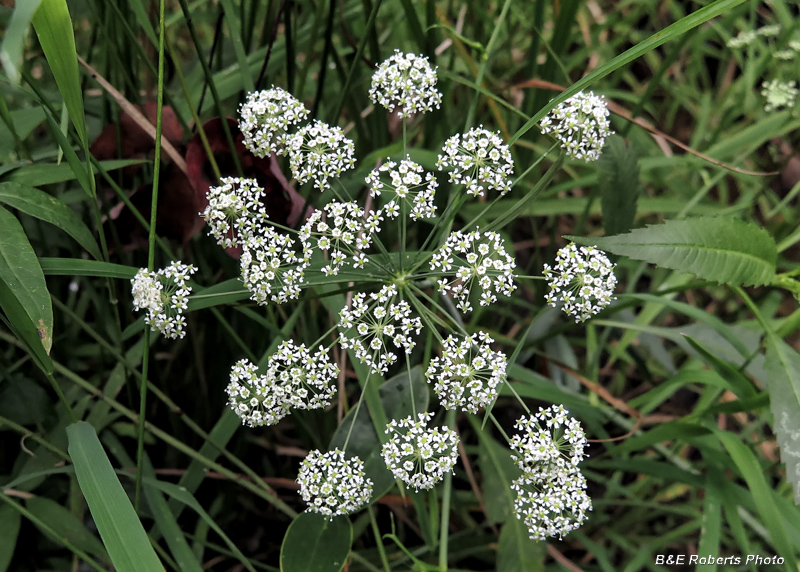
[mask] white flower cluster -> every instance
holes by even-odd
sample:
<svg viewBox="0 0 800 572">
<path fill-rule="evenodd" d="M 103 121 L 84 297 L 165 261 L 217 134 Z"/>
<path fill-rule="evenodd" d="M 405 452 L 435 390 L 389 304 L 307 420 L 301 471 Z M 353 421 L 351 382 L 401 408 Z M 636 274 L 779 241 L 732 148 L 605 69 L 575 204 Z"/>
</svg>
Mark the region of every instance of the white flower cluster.
<svg viewBox="0 0 800 572">
<path fill-rule="evenodd" d="M 276 424 L 292 409 L 319 409 L 329 405 L 335 392 L 334 382 L 339 372 L 338 366 L 330 361 L 328 355 L 321 346 L 314 354 L 302 344 L 298 346 L 291 341 L 284 341 L 268 360 L 265 375 L 259 375 L 255 366 L 246 359 L 241 360 L 232 368 L 229 385 L 226 390 L 229 397 L 228 405 L 242 418 L 243 422 L 252 427 Z"/>
<path fill-rule="evenodd" d="M 778 111 L 784 108 L 790 108 L 794 107 L 797 96 L 799 92 L 796 86 L 796 81 L 783 82 L 776 79 L 762 83 L 762 90 L 761 94 L 766 98 L 765 111 L 768 112 Z"/>
<path fill-rule="evenodd" d="M 266 305 L 269 299 L 280 304 L 299 296 L 305 270 L 311 262 L 311 249 L 304 246 L 301 257 L 296 251 L 296 243 L 289 235 L 279 234 L 272 226 L 256 225 L 253 233 L 242 242 L 242 253 L 240 259 L 241 279 L 251 293 L 251 299 L 261 305 Z"/>
<path fill-rule="evenodd" d="M 746 30 L 739 32 L 737 36 L 730 38 L 726 43 L 726 47 L 734 49 L 745 47 L 755 41 L 758 36 L 757 32 L 754 30 Z"/>
<path fill-rule="evenodd" d="M 426 372 L 426 380 L 435 383 L 434 389 L 443 407 L 450 410 L 461 409 L 474 413 L 492 403 L 498 394 L 498 385 L 506 379 L 506 358 L 503 353 L 492 351 L 490 345 L 494 340 L 485 333 L 463 337 L 460 341 L 456 336 L 450 335 L 443 343 L 442 356 L 432 359 Z"/>
<path fill-rule="evenodd" d="M 459 439 L 456 432 L 446 427 L 427 429 L 427 425 L 434 413 L 419 413 L 417 421 L 411 416 L 401 420 L 392 420 L 387 426 L 386 433 L 392 436 L 382 449 L 382 455 L 386 465 L 397 478 L 416 490 L 433 488 L 448 472 L 452 471 L 457 460 Z"/>
<path fill-rule="evenodd" d="M 364 462 L 356 456 L 347 459 L 344 452 L 337 449 L 324 453 L 317 450 L 311 451 L 302 463 L 297 480 L 300 486 L 300 495 L 308 505 L 308 510 L 330 517 L 352 513 L 360 509 L 369 502 L 372 492 L 373 482 L 364 476 Z"/>
<path fill-rule="evenodd" d="M 598 313 L 611 302 L 617 282 L 614 270 L 615 265 L 610 262 L 603 252 L 591 246 L 577 247 L 573 242 L 556 253 L 556 265 L 553 269 L 547 264 L 543 264 L 543 274 L 548 282 L 550 290 L 544 299 L 553 307 L 557 307 L 559 302 L 563 303 L 563 310 L 567 315 L 575 318 L 576 322 L 582 322 Z"/>
<path fill-rule="evenodd" d="M 182 313 L 188 308 L 188 298 L 191 293 L 191 287 L 187 285 L 187 279 L 197 270 L 192 264 L 187 265 L 179 262 L 172 262 L 168 267 L 152 272 L 144 268 L 140 269 L 131 281 L 132 287 L 133 303 L 135 311 L 146 310 L 145 323 L 150 326 L 152 331 L 159 331 L 166 337 L 174 339 L 185 337 L 185 318 Z"/>
<path fill-rule="evenodd" d="M 348 260 L 348 255 L 352 256 L 351 261 L 354 268 L 363 268 L 367 260 L 364 251 L 371 245 L 374 234 L 380 231 L 381 214 L 375 211 L 365 218 L 365 212 L 354 202 L 343 203 L 334 201 L 324 206 L 327 222 L 322 220 L 322 211 L 315 211 L 302 226 L 299 235 L 305 249 L 310 250 L 312 246 L 312 237 L 316 239 L 316 247 L 322 251 L 330 253 L 330 263 L 321 269 L 326 276 L 335 276 Z"/>
<path fill-rule="evenodd" d="M 391 218 L 397 218 L 401 213 L 401 205 L 397 203 L 402 200 L 411 207 L 410 215 L 413 220 L 417 220 L 421 218 L 433 218 L 436 214 L 436 208 L 434 204 L 435 191 L 438 186 L 438 182 L 432 173 L 426 173 L 421 165 L 414 162 L 408 157 L 398 163 L 390 160 L 372 171 L 366 180 L 372 197 L 377 197 L 384 193 L 389 193 L 393 195 L 392 199 L 382 208 L 382 213 Z M 391 182 L 384 182 L 382 175 L 387 175 Z"/>
<path fill-rule="evenodd" d="M 239 113 L 240 117 L 239 128 L 244 137 L 244 146 L 258 157 L 264 157 L 273 152 L 279 155 L 286 155 L 288 151 L 289 132 L 292 127 L 305 120 L 308 115 L 308 111 L 302 103 L 286 91 L 273 85 L 272 89 L 249 93 L 246 102 L 241 105 Z"/>
<path fill-rule="evenodd" d="M 543 134 L 553 134 L 565 150 L 568 156 L 589 162 L 599 159 L 606 137 L 614 133 L 610 130 L 609 111 L 603 98 L 595 95 L 591 92 L 586 93 L 581 92 L 561 103 L 540 121 L 540 128 Z"/>
<path fill-rule="evenodd" d="M 396 49 L 394 54 L 382 63 L 372 77 L 371 87 L 369 92 L 372 102 L 391 110 L 398 109 L 397 115 L 404 118 L 416 112 L 428 112 L 434 107 L 438 109 L 441 103 L 442 95 L 436 88 L 437 77 L 435 69 L 431 67 L 427 57 L 416 55 L 412 53 L 404 54 Z"/>
<path fill-rule="evenodd" d="M 355 295 L 350 309 L 346 307 L 341 310 L 339 324 L 341 346 L 345 349 L 354 349 L 356 357 L 361 362 L 369 365 L 373 373 L 386 374 L 389 366 L 397 361 L 397 355 L 389 349 L 387 337 L 397 349 L 403 349 L 407 354 L 411 352 L 416 344 L 411 335 L 419 335 L 422 325 L 419 317 L 411 317 L 411 308 L 405 300 L 394 301 L 398 294 L 396 285 L 385 285 L 379 292 L 370 294 L 371 304 L 366 303 L 366 294 L 362 292 Z"/>
<path fill-rule="evenodd" d="M 466 192 L 473 196 L 483 196 L 486 189 L 500 191 L 501 196 L 507 193 L 510 189 L 514 169 L 513 162 L 508 146 L 503 143 L 498 133 L 493 133 L 481 127 L 471 129 L 467 134 L 456 134 L 448 139 L 443 148 L 443 154 L 438 156 L 437 169 L 454 169 L 450 173 L 450 182 L 466 186 Z"/>
<path fill-rule="evenodd" d="M 300 184 L 313 180 L 314 187 L 321 191 L 330 188 L 329 178 L 337 178 L 345 171 L 354 167 L 355 163 L 355 150 L 354 143 L 349 139 L 345 137 L 342 129 L 338 127 L 332 127 L 320 121 L 316 120 L 302 128 L 288 139 L 290 167 L 293 176 Z"/>
<path fill-rule="evenodd" d="M 221 185 L 216 187 L 210 187 L 208 191 L 208 207 L 199 215 L 204 218 L 210 229 L 209 233 L 214 237 L 219 245 L 225 248 L 230 248 L 238 245 L 249 235 L 253 232 L 253 227 L 265 219 L 267 215 L 261 200 L 265 193 L 256 180 L 225 177 L 220 180 Z"/>
<path fill-rule="evenodd" d="M 490 231 L 482 233 L 477 229 L 466 234 L 460 231 L 452 232 L 444 244 L 432 257 L 430 263 L 431 272 L 440 269 L 444 272 L 448 272 L 456 265 L 455 280 L 448 281 L 447 276 L 438 280 L 439 291 L 451 294 L 457 302 L 457 307 L 464 312 L 469 312 L 473 309 L 469 299 L 472 284 L 476 280 L 481 290 L 480 306 L 487 306 L 497 301 L 495 291 L 509 297 L 517 287 L 513 282 L 513 271 L 516 266 L 513 258 L 506 252 L 503 239 L 498 233 Z"/>
<path fill-rule="evenodd" d="M 585 435 L 578 421 L 568 416 L 562 405 L 554 405 L 529 418 L 522 417 L 515 426 L 525 433 L 512 437 L 511 447 L 518 454 L 511 456 L 523 472 L 522 476 L 513 482 L 511 488 L 518 493 L 515 502 L 515 512 L 518 519 L 524 519 L 531 539 L 542 540 L 552 536 L 561 536 L 579 527 L 588 518 L 587 512 L 591 511 L 591 501 L 586 492 L 586 480 L 576 465 L 584 458 Z"/>
</svg>

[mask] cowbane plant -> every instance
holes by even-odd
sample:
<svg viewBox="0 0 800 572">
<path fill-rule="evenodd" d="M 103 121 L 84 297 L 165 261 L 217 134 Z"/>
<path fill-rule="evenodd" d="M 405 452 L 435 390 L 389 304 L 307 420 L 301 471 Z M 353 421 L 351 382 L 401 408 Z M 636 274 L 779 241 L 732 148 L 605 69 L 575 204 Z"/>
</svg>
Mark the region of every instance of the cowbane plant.
<svg viewBox="0 0 800 572">
<path fill-rule="evenodd" d="M 445 412 L 446 424 L 430 427 L 437 413 L 417 407 L 412 395 L 411 415 L 388 420 L 380 453 L 387 471 L 413 491 L 430 490 L 455 472 L 459 440 L 455 427 L 455 411 L 472 414 L 490 411 L 507 379 L 508 359 L 486 331 L 468 332 L 461 317 L 479 307 L 490 308 L 515 293 L 519 279 L 544 278 L 551 286 L 545 302 L 560 305 L 568 315 L 584 321 L 610 302 L 616 281 L 610 261 L 597 249 L 570 245 L 558 252 L 555 269 L 545 264 L 543 277 L 518 277 L 512 248 L 497 230 L 481 228 L 477 219 L 456 228 L 456 213 L 468 199 L 505 196 L 513 187 L 514 161 L 500 134 L 480 126 L 447 138 L 437 158 L 437 172 L 428 171 L 406 151 L 410 139 L 404 119 L 402 156 L 382 156 L 364 181 L 367 198 L 362 205 L 339 178 L 355 166 L 355 146 L 341 128 L 310 119 L 302 102 L 275 86 L 249 95 L 240 110 L 240 124 L 248 149 L 257 156 L 285 155 L 295 183 L 324 197 L 296 230 L 271 222 L 256 180 L 226 177 L 208 191 L 209 205 L 201 214 L 220 247 L 240 247 L 240 278 L 255 303 L 269 307 L 302 299 L 306 288 L 360 285 L 330 317 L 331 329 L 317 340 L 284 340 L 257 366 L 246 358 L 233 364 L 227 388 L 228 406 L 251 428 L 275 425 L 297 410 L 323 410 L 348 397 L 343 365 L 330 360 L 339 346 L 366 372 L 342 447 L 310 451 L 300 465 L 297 481 L 308 509 L 330 518 L 353 513 L 374 501 L 364 461 L 347 450 L 365 395 L 393 371 L 405 369 L 409 376 L 422 355 L 431 355 L 424 367 L 425 378 Z M 509 439 L 510 453 L 523 475 L 508 486 L 516 493 L 515 510 L 533 538 L 562 535 L 582 524 L 591 506 L 579 466 L 586 441 L 579 423 L 558 405 L 517 421 L 521 434 Z M 440 106 L 435 70 L 424 57 L 396 52 L 373 75 L 371 100 L 406 119 Z M 604 100 L 582 93 L 556 109 L 542 127 L 564 142 L 566 155 L 589 159 L 596 158 L 609 131 Z M 147 321 L 173 337 L 183 334 L 182 312 L 189 292 L 184 282 L 192 267 L 176 265 L 156 274 L 142 270 L 133 281 L 136 308 L 149 310 Z M 431 226 L 424 235 L 409 233 L 411 223 L 426 221 Z M 449 180 L 449 197 L 435 196 L 444 177 Z M 417 345 L 424 334 L 428 340 L 423 351 Z"/>
</svg>

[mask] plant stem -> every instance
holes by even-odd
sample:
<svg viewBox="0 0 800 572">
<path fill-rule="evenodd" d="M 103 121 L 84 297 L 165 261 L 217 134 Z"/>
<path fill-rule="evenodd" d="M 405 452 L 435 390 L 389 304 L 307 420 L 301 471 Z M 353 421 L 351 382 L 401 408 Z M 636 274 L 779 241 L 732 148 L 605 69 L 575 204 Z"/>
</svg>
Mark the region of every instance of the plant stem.
<svg viewBox="0 0 800 572">
<path fill-rule="evenodd" d="M 389 564 L 378 525 L 377 523 L 372 505 L 368 505 L 367 509 L 370 517 L 370 520 L 376 543 L 385 572 L 391 572 L 391 568 Z"/>
<path fill-rule="evenodd" d="M 444 484 L 442 492 L 442 505 L 440 527 L 439 566 L 440 572 L 446 572 L 448 567 L 448 549 L 450 504 L 452 489 L 452 472 L 446 472 L 444 479 Z M 446 424 L 448 428 L 453 429 L 455 425 L 455 420 L 456 412 L 453 410 L 449 410 L 446 415 Z"/>
</svg>

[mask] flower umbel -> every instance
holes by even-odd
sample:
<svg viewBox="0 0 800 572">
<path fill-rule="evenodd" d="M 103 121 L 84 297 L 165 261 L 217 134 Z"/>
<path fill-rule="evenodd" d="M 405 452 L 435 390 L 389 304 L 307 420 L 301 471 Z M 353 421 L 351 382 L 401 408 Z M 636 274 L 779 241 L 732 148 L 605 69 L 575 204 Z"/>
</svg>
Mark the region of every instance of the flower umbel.
<svg viewBox="0 0 800 572">
<path fill-rule="evenodd" d="M 794 106 L 799 91 L 796 86 L 797 85 L 795 81 L 784 82 L 774 79 L 769 82 L 762 83 L 762 95 L 766 98 L 765 111 L 768 112 L 778 111 L 784 108 L 790 108 Z"/>
<path fill-rule="evenodd" d="M 524 433 L 513 436 L 510 445 L 517 454 L 512 456 L 520 469 L 529 474 L 545 476 L 558 472 L 569 466 L 576 467 L 584 457 L 584 449 L 587 443 L 582 427 L 576 419 L 569 416 L 562 405 L 554 405 L 546 409 L 540 408 L 538 414 L 518 419 L 515 427 Z"/>
<path fill-rule="evenodd" d="M 411 207 L 410 215 L 413 220 L 417 220 L 421 218 L 433 218 L 436 214 L 436 208 L 434 204 L 434 196 L 438 183 L 432 173 L 425 173 L 423 167 L 412 161 L 408 157 L 398 163 L 390 160 L 372 171 L 366 180 L 371 196 L 378 197 L 383 193 L 392 194 L 392 199 L 382 208 L 382 213 L 391 218 L 396 218 L 400 215 L 401 207 L 399 203 L 404 202 Z M 386 177 L 391 182 L 385 182 Z"/>
<path fill-rule="evenodd" d="M 317 450 L 311 451 L 302 463 L 297 480 L 300 486 L 300 495 L 308 505 L 308 511 L 317 512 L 329 517 L 351 513 L 360 509 L 369 502 L 372 492 L 373 482 L 364 476 L 364 462 L 356 456 L 347 459 L 344 452 L 338 449 L 324 453 Z"/>
<path fill-rule="evenodd" d="M 321 191 L 330 188 L 329 178 L 339 177 L 341 173 L 355 166 L 355 150 L 354 143 L 349 139 L 345 137 L 342 129 L 338 127 L 332 127 L 320 121 L 316 120 L 302 128 L 288 139 L 290 167 L 293 177 L 301 184 L 313 180 L 314 187 Z"/>
<path fill-rule="evenodd" d="M 456 134 L 447 140 L 437 161 L 438 170 L 453 169 L 450 173 L 450 183 L 464 185 L 468 194 L 474 196 L 483 196 L 486 190 L 498 190 L 502 196 L 510 190 L 514 168 L 512 159 L 508 146 L 504 144 L 498 133 L 493 133 L 481 127 L 473 128 L 466 134 Z"/>
<path fill-rule="evenodd" d="M 166 337 L 175 339 L 185 337 L 185 318 L 182 313 L 188 308 L 188 298 L 191 293 L 191 287 L 187 285 L 187 280 L 197 269 L 193 266 L 173 261 L 168 267 L 153 272 L 143 268 L 138 271 L 135 277 L 131 279 L 134 310 L 147 310 L 148 314 L 145 318 L 145 323 L 150 326 L 152 331 L 159 331 Z"/>
<path fill-rule="evenodd" d="M 419 413 L 416 420 L 411 416 L 401 420 L 392 420 L 387 426 L 386 433 L 392 436 L 382 449 L 382 454 L 387 467 L 391 470 L 395 477 L 400 479 L 415 490 L 432 488 L 448 472 L 452 470 L 457 460 L 458 452 L 457 448 L 459 439 L 455 431 L 446 427 L 427 429 L 427 425 L 434 413 Z"/>
<path fill-rule="evenodd" d="M 354 349 L 357 359 L 370 366 L 372 372 L 386 374 L 389 366 L 397 361 L 397 355 L 389 349 L 387 337 L 397 349 L 401 349 L 410 354 L 416 343 L 411 336 L 420 334 L 422 325 L 419 317 L 411 317 L 411 309 L 408 302 L 404 300 L 394 301 L 397 296 L 397 285 L 386 285 L 377 293 L 370 294 L 373 303 L 366 302 L 366 294 L 362 292 L 355 295 L 350 309 L 346 307 L 341 310 L 339 324 L 341 345 L 343 349 Z M 353 333 L 345 331 L 355 329 Z"/>
<path fill-rule="evenodd" d="M 565 150 L 568 156 L 589 162 L 599 159 L 606 137 L 613 134 L 608 120 L 609 112 L 603 98 L 595 95 L 591 92 L 580 92 L 574 96 L 561 103 L 540 121 L 540 128 L 543 134 L 553 134 Z"/>
<path fill-rule="evenodd" d="M 297 243 L 290 237 L 279 233 L 271 226 L 258 225 L 254 228 L 254 232 L 242 242 L 242 253 L 240 259 L 241 279 L 251 293 L 251 299 L 259 304 L 264 305 L 270 300 L 281 304 L 291 299 L 296 299 L 300 293 L 300 288 L 304 280 L 304 272 L 310 262 L 311 250 L 304 247 L 301 257 L 295 251 Z"/>
<path fill-rule="evenodd" d="M 390 110 L 397 110 L 398 117 L 406 117 L 417 112 L 428 112 L 434 107 L 439 109 L 442 97 L 436 86 L 437 78 L 435 69 L 431 67 L 427 57 L 419 56 L 412 53 L 404 54 L 395 49 L 395 53 L 382 63 L 373 75 L 369 94 L 373 103 L 379 104 Z"/>
<path fill-rule="evenodd" d="M 256 427 L 276 424 L 289 413 L 289 404 L 287 398 L 287 389 L 279 384 L 274 375 L 259 375 L 256 366 L 247 359 L 242 359 L 233 366 L 230 375 L 230 382 L 225 390 L 228 395 L 228 406 L 241 418 L 243 423 L 251 427 Z"/>
<path fill-rule="evenodd" d="M 221 186 L 208 188 L 208 207 L 200 214 L 210 226 L 210 233 L 221 247 L 228 248 L 237 246 L 252 232 L 254 227 L 267 217 L 266 211 L 261 199 L 265 193 L 256 180 L 225 177 L 220 180 Z"/>
<path fill-rule="evenodd" d="M 455 280 L 450 281 L 445 277 L 438 280 L 439 291 L 452 295 L 457 302 L 457 307 L 464 312 L 472 311 L 469 295 L 473 282 L 477 282 L 481 290 L 480 306 L 487 306 L 497 301 L 495 291 L 509 297 L 516 288 L 513 282 L 514 259 L 506 252 L 503 240 L 498 233 L 490 231 L 481 233 L 477 228 L 473 231 L 468 233 L 457 231 L 452 232 L 444 244 L 431 258 L 430 269 L 434 272 L 439 269 L 447 274 L 455 264 Z"/>
<path fill-rule="evenodd" d="M 272 89 L 249 93 L 246 102 L 241 105 L 239 128 L 243 135 L 245 147 L 258 157 L 264 157 L 273 152 L 279 155 L 286 155 L 288 151 L 289 131 L 308 116 L 308 111 L 300 101 L 283 89 L 272 87 Z"/>
<path fill-rule="evenodd" d="M 434 390 L 438 396 L 443 407 L 450 410 L 461 409 L 474 413 L 492 403 L 497 396 L 499 384 L 506 379 L 506 356 L 500 352 L 492 351 L 490 347 L 494 340 L 485 333 L 481 332 L 459 339 L 451 334 L 443 343 L 442 356 L 432 359 L 426 372 L 426 379 L 434 384 Z"/>
<path fill-rule="evenodd" d="M 575 318 L 576 322 L 582 322 L 598 313 L 610 303 L 617 280 L 613 272 L 615 265 L 611 263 L 602 251 L 590 246 L 577 247 L 573 242 L 557 252 L 555 269 L 546 264 L 543 265 L 543 273 L 549 284 L 550 290 L 544 299 L 552 306 L 557 307 L 559 302 L 563 303 L 562 309 L 567 315 Z"/>
</svg>

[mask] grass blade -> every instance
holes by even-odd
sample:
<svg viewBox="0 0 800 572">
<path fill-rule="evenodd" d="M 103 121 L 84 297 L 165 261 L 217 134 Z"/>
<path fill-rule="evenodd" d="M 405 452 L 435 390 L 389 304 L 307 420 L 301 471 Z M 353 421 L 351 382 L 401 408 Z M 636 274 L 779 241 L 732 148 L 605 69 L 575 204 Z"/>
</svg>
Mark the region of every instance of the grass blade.
<svg viewBox="0 0 800 572">
<path fill-rule="evenodd" d="M 128 497 L 114 471 L 93 427 L 85 422 L 78 422 L 67 426 L 68 450 L 73 461 L 78 482 L 86 500 L 109 555 L 118 572 L 134 572 L 144 570 L 155 572 L 164 572 L 164 568 L 153 549 Z"/>
<path fill-rule="evenodd" d="M 5 32 L 0 53 L 0 60 L 7 75 L 13 84 L 18 85 L 20 81 L 19 67 L 23 60 L 23 46 L 31 20 L 38 8 L 42 0 L 27 0 L 16 5 L 8 27 Z"/>
</svg>

